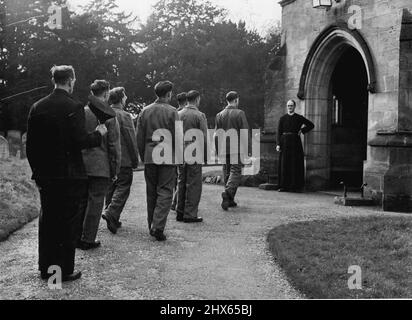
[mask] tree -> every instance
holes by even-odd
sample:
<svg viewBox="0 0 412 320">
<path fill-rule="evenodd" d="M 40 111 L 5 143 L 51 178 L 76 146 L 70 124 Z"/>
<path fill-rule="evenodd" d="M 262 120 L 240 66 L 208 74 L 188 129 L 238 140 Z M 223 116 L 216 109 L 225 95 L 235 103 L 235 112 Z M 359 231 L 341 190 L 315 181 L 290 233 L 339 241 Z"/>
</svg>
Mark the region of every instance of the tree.
<svg viewBox="0 0 412 320">
<path fill-rule="evenodd" d="M 139 57 L 137 41 L 137 18 L 131 14 L 126 14 L 120 10 L 114 0 L 92 0 L 83 10 L 88 21 L 95 23 L 98 27 L 99 33 L 99 37 L 91 44 L 89 44 L 92 54 L 91 58 L 99 67 L 99 73 L 100 77 L 111 81 L 112 85 L 120 85 L 125 87 L 128 94 L 132 99 L 137 99 L 136 90 L 134 88 L 139 86 L 139 79 L 143 76 L 141 72 L 132 72 L 140 69 L 138 63 Z"/>
<path fill-rule="evenodd" d="M 0 0 L 5 10 L 0 7 L 0 98 L 47 85 L 47 90 L 33 92 L 7 102 L 8 106 L 3 107 L 3 124 L 6 116 L 14 121 L 6 121 L 9 126 L 24 128 L 28 107 L 51 89 L 50 68 L 55 64 L 69 64 L 74 66 L 77 80 L 74 95 L 85 102 L 89 93 L 89 84 L 96 79 L 107 79 L 114 86 L 124 86 L 130 100 L 140 104 L 148 104 L 154 100 L 153 87 L 159 80 L 168 79 L 175 83 L 175 92 L 197 89 L 202 92 L 202 109 L 208 117 L 210 126 L 214 125 L 214 117 L 225 105 L 224 96 L 230 89 L 240 92 L 242 109 L 246 111 L 250 124 L 255 127 L 263 127 L 264 74 L 273 49 L 279 46 L 279 31 L 275 28 L 266 40 L 256 32 L 248 30 L 244 22 L 235 23 L 227 20 L 225 11 L 207 1 L 193 0 L 159 0 L 154 7 L 153 13 L 145 23 L 140 23 L 133 15 L 122 12 L 118 7 L 115 0 L 94 0 L 78 12 L 68 12 L 63 30 L 50 30 L 46 25 L 51 0 Z M 63 6 L 66 0 L 54 1 Z M 13 23 L 12 27 L 4 27 Z"/>
<path fill-rule="evenodd" d="M 174 82 L 176 86 L 176 91 L 185 91 L 196 88 L 202 92 L 202 108 L 208 116 L 209 124 L 213 126 L 215 114 L 220 111 L 225 104 L 224 97 L 229 90 L 236 90 L 240 93 L 243 107 L 247 113 L 251 124 L 256 127 L 263 126 L 263 104 L 264 88 L 263 77 L 269 56 L 269 44 L 256 32 L 248 31 L 244 22 L 235 23 L 225 20 L 225 11 L 214 6 L 209 2 L 174 0 L 161 0 L 154 6 L 154 12 L 140 30 L 138 39 L 144 49 L 141 58 L 147 70 L 147 74 L 145 78 L 146 86 L 151 87 L 158 81 L 166 78 Z"/>
<path fill-rule="evenodd" d="M 0 16 L 1 20 L 0 24 L 1 28 L 0 57 L 0 80 L 1 98 L 34 88 L 43 86 L 48 84 L 50 76 L 46 78 L 40 78 L 47 71 L 44 67 L 46 61 L 39 50 L 39 44 L 48 43 L 51 47 L 57 36 L 45 26 L 48 20 L 48 9 L 52 2 L 45 0 L 41 1 L 19 0 L 3 0 L 1 3 Z M 23 96 L 13 100 L 8 100 L 3 106 L 3 121 L 6 125 L 6 128 L 0 128 L 4 131 L 12 129 L 25 130 L 28 107 L 36 96 L 32 95 L 31 97 Z M 63 0 L 56 3 L 65 4 Z"/>
<path fill-rule="evenodd" d="M 3 118 L 7 117 L 8 130 L 13 129 L 24 130 L 28 109 L 32 103 L 44 95 L 51 88 L 50 75 L 50 69 L 53 65 L 66 64 L 75 66 L 77 80 L 74 94 L 84 102 L 90 92 L 89 85 L 95 79 L 99 78 L 111 80 L 115 83 L 133 81 L 130 71 L 129 65 L 135 62 L 137 54 L 133 38 L 136 32 L 131 25 L 135 19 L 129 15 L 115 12 L 115 2 L 110 0 L 103 1 L 95 1 L 87 7 L 85 13 L 70 13 L 62 30 L 50 30 L 46 25 L 48 18 L 48 9 L 52 1 L 6 0 L 5 13 L 7 25 L 12 25 L 3 29 L 0 55 L 1 71 L 0 80 L 1 92 L 0 99 L 18 93 L 38 87 L 47 86 L 48 90 L 37 91 L 6 101 L 7 105 L 3 107 Z M 62 0 L 57 3 L 63 6 L 66 1 Z M 16 117 L 22 113 L 24 117 Z"/>
</svg>

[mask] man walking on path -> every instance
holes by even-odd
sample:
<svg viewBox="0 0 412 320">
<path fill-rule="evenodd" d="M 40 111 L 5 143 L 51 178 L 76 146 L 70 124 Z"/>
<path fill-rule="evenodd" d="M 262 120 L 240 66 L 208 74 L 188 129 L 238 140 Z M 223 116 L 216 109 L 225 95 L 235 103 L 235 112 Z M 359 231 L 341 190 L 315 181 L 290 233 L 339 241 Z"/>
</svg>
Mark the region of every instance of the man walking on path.
<svg viewBox="0 0 412 320">
<path fill-rule="evenodd" d="M 173 84 L 168 81 L 163 81 L 156 84 L 154 89 L 158 99 L 152 104 L 143 109 L 139 117 L 137 134 L 139 153 L 145 164 L 145 178 L 146 182 L 148 225 L 151 235 L 155 237 L 158 241 L 165 241 L 166 237 L 164 233 L 168 215 L 171 208 L 176 171 L 174 158 L 175 152 L 180 153 L 179 147 L 175 140 L 175 124 L 178 119 L 178 112 L 170 103 L 172 95 Z M 160 146 L 164 146 L 163 152 L 166 158 L 160 159 L 162 152 L 159 151 Z"/>
<path fill-rule="evenodd" d="M 54 273 L 55 269 L 51 270 L 50 267 L 59 267 L 62 275 L 62 281 L 71 281 L 81 278 L 81 272 L 74 272 L 76 242 L 78 238 L 80 219 L 79 203 L 87 190 L 87 177 L 82 157 L 81 149 L 92 148 L 101 145 L 102 137 L 108 132 L 104 125 L 97 126 L 95 131 L 88 134 L 85 128 L 85 115 L 83 105 L 72 97 L 73 88 L 75 83 L 75 73 L 72 66 L 56 66 L 51 69 L 52 77 L 55 88 L 53 92 L 33 105 L 28 118 L 27 155 L 33 174 L 33 178 L 38 186 L 40 192 L 41 210 L 39 222 L 39 269 L 43 280 L 49 278 L 49 272 Z"/>
<path fill-rule="evenodd" d="M 133 169 L 138 167 L 138 152 L 135 128 L 130 114 L 123 110 L 126 105 L 127 98 L 124 87 L 122 87 L 111 89 L 110 94 L 109 102 L 116 114 L 116 117 L 120 127 L 121 162 L 120 169 L 117 179 L 112 182 L 106 195 L 106 205 L 103 217 L 107 224 L 108 229 L 114 234 L 117 234 L 117 229 L 121 227 L 120 216 L 129 197 L 131 186 L 133 182 Z"/>
<path fill-rule="evenodd" d="M 187 104 L 187 95 L 186 91 L 181 93 L 177 95 L 178 106 L 177 110 L 178 112 L 184 109 L 184 108 Z M 177 177 L 178 173 L 176 171 L 175 188 L 174 186 L 172 205 L 172 210 L 175 211 L 176 209 L 178 194 Z"/>
<path fill-rule="evenodd" d="M 236 207 L 237 203 L 234 201 L 236 193 L 241 181 L 243 162 L 248 155 L 248 147 L 246 139 L 242 139 L 241 130 L 249 130 L 248 123 L 244 111 L 239 109 L 239 96 L 237 92 L 231 91 L 225 96 L 228 104 L 225 109 L 216 115 L 216 125 L 215 140 L 216 150 L 219 157 L 220 161 L 224 163 L 223 167 L 223 171 L 225 186 L 225 190 L 222 194 L 222 208 L 226 211 L 231 207 Z M 228 136 L 232 131 L 238 135 L 229 140 Z"/>
<path fill-rule="evenodd" d="M 85 199 L 85 205 L 82 214 L 83 220 L 81 238 L 77 246 L 79 249 L 86 250 L 97 248 L 101 245 L 100 241 L 96 241 L 97 233 L 103 209 L 105 196 L 108 190 L 111 181 L 116 180 L 120 170 L 120 162 L 121 158 L 120 149 L 120 132 L 118 120 L 114 117 L 106 121 L 105 124 L 108 130 L 107 136 L 103 138 L 102 144 L 98 147 L 86 150 L 83 150 L 83 158 L 88 178 L 88 195 Z M 108 104 L 110 88 L 110 84 L 104 80 L 97 80 L 92 83 L 91 88 L 92 94 L 103 104 L 110 108 Z M 99 121 L 92 111 L 89 106 L 85 106 L 86 124 L 86 131 L 91 132 L 99 123 Z"/>
<path fill-rule="evenodd" d="M 188 105 L 179 112 L 179 118 L 183 123 L 183 130 L 185 134 L 190 130 L 195 129 L 202 131 L 202 136 L 193 137 L 191 141 L 185 141 L 185 150 L 196 144 L 195 152 L 200 154 L 190 155 L 194 160 L 199 159 L 193 162 L 186 159 L 183 164 L 178 166 L 178 184 L 177 217 L 177 221 L 188 223 L 196 223 L 204 221 L 201 217 L 198 217 L 198 208 L 202 192 L 202 165 L 206 156 L 207 132 L 207 122 L 205 114 L 198 110 L 200 103 L 200 93 L 197 91 L 190 91 L 187 95 Z"/>
</svg>

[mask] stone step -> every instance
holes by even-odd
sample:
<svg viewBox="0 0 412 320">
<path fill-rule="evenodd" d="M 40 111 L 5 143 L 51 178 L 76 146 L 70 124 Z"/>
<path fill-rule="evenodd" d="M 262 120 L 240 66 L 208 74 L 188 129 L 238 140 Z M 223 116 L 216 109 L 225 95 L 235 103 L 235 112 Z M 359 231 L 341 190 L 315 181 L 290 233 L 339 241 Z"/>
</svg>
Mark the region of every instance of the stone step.
<svg viewBox="0 0 412 320">
<path fill-rule="evenodd" d="M 272 190 L 276 190 L 278 189 L 278 185 L 276 184 L 267 183 L 259 185 L 259 189 L 264 190 L 268 190 L 266 191 Z"/>
<path fill-rule="evenodd" d="M 348 198 L 340 197 L 335 197 L 334 203 L 338 205 L 349 206 L 355 207 L 368 206 L 376 206 L 376 202 L 372 199 L 362 198 L 356 198 L 346 197 Z"/>
</svg>

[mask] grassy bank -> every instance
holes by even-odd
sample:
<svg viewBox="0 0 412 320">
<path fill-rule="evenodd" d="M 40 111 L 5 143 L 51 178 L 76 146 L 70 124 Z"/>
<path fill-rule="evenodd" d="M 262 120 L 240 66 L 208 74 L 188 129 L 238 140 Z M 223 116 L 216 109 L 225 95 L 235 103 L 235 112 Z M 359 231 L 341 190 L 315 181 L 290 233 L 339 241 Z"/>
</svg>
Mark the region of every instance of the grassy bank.
<svg viewBox="0 0 412 320">
<path fill-rule="evenodd" d="M 302 222 L 279 226 L 271 231 L 268 237 L 269 245 L 277 263 L 282 267 L 294 286 L 309 298 L 408 298 L 412 298 L 412 216 L 397 217 L 382 217 L 370 216 L 368 217 Z M 348 268 L 355 265 L 360 266 L 362 271 L 362 290 L 348 290 L 348 280 L 351 276 L 348 272 Z"/>
<path fill-rule="evenodd" d="M 30 221 L 37 217 L 39 213 L 39 206 L 38 193 L 34 183 L 30 180 L 31 172 L 27 160 L 22 160 L 15 158 L 11 158 L 6 160 L 0 160 L 0 241 L 5 240 L 10 234 L 23 226 Z"/>
</svg>

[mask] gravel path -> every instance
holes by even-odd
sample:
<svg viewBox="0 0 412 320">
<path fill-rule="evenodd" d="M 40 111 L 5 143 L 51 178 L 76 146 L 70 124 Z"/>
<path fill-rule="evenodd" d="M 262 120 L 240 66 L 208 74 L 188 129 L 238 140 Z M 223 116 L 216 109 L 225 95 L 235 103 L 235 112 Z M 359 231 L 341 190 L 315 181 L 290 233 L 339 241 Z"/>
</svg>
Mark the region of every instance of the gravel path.
<svg viewBox="0 0 412 320">
<path fill-rule="evenodd" d="M 77 263 L 76 268 L 83 271 L 82 280 L 62 285 L 64 290 L 49 290 L 46 283 L 40 280 L 37 271 L 37 219 L 0 244 L 0 299 L 285 299 L 303 298 L 290 285 L 274 262 L 267 248 L 266 236 L 274 226 L 290 222 L 340 216 L 374 214 L 381 215 L 371 210 L 336 207 L 331 196 L 318 194 L 291 194 L 247 188 L 240 188 L 238 196 L 239 208 L 224 213 L 220 207 L 221 186 L 205 185 L 199 213 L 205 220 L 204 224 L 193 225 L 176 222 L 174 212 L 170 213 L 166 233 L 168 240 L 164 243 L 155 242 L 148 234 L 146 218 L 145 185 L 142 172 L 137 172 L 135 177 L 131 196 L 122 218 L 123 226 L 115 236 L 111 235 L 102 221 L 98 237 L 104 246 L 96 250 L 87 252 L 77 251 Z"/>
</svg>

